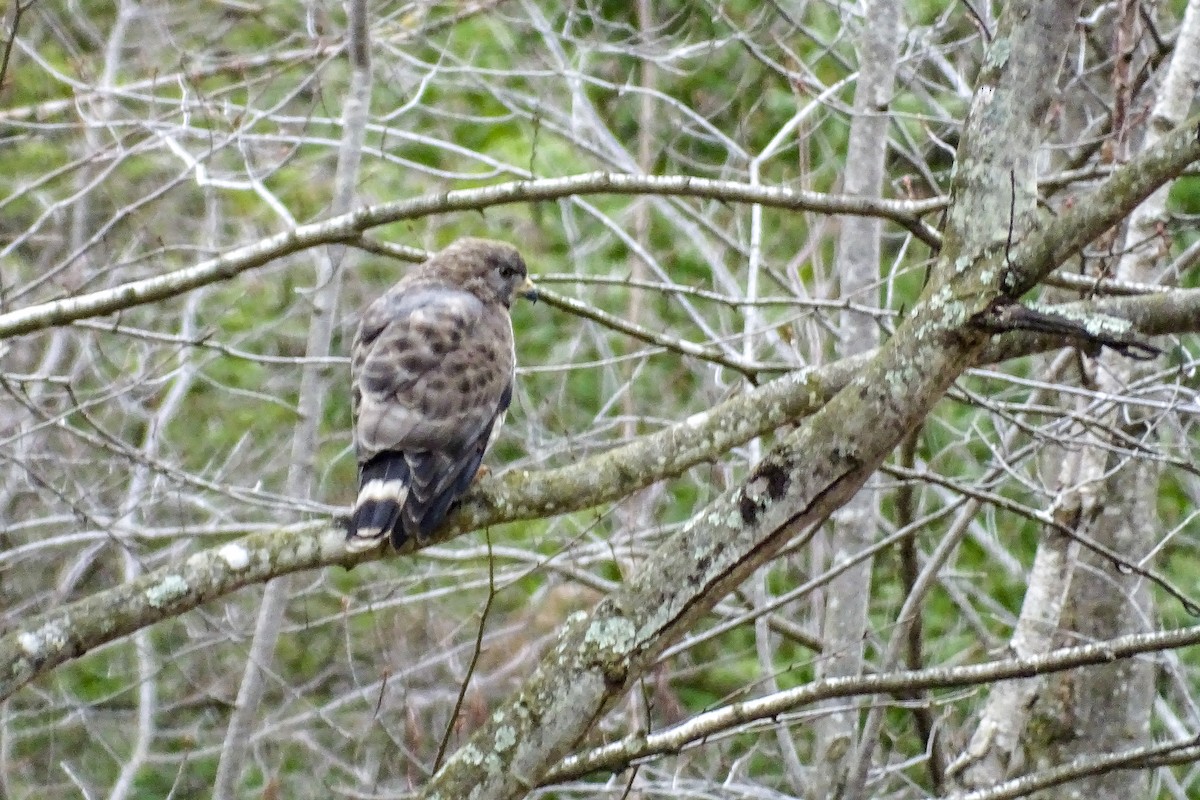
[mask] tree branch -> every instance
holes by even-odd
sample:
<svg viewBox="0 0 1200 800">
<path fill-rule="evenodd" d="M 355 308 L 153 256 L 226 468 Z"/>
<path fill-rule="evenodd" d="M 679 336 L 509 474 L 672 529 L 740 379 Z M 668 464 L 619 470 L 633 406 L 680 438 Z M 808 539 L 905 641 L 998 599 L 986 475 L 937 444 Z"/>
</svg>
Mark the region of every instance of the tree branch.
<svg viewBox="0 0 1200 800">
<path fill-rule="evenodd" d="M 660 431 L 565 467 L 535 472 L 516 470 L 479 481 L 431 543 L 443 542 L 479 528 L 581 510 L 616 500 L 655 482 L 674 477 L 696 465 L 716 460 L 731 448 L 816 412 L 877 354 L 873 351 L 815 369 L 797 370 Z M 332 565 L 350 567 L 385 555 L 385 549 L 346 555 L 343 530 L 318 521 L 250 535 L 191 556 L 183 565 L 168 565 L 140 578 L 27 620 L 0 638 L 0 701 L 32 679 L 96 647 L 242 588 L 283 574 Z M 1146 335 L 1200 331 L 1200 288 L 1157 295 L 1076 302 L 1064 305 L 1076 310 L 1094 309 L 1130 320 Z M 1008 334 L 987 347 L 976 363 L 982 364 L 1061 347 L 1063 343 L 1051 337 Z"/>
<path fill-rule="evenodd" d="M 659 195 L 754 203 L 786 210 L 800 210 L 824 213 L 879 216 L 902 225 L 935 247 L 938 240 L 936 232 L 919 218 L 933 207 L 929 202 L 854 198 L 779 187 L 757 187 L 730 181 L 720 181 L 682 176 L 651 176 L 604 173 L 589 173 L 568 177 L 509 182 L 483 188 L 450 191 L 399 202 L 371 206 L 298 227 L 181 270 L 74 297 L 47 302 L 0 314 L 0 339 L 110 313 L 172 297 L 199 287 L 227 279 L 285 256 L 316 246 L 337 243 L 353 244 L 364 231 L 389 223 L 458 211 L 476 211 L 509 203 L 549 201 L 576 195 L 608 194 L 625 195 Z"/>
<path fill-rule="evenodd" d="M 722 494 L 647 558 L 640 571 L 596 607 L 590 616 L 572 618 L 556 645 L 518 691 L 492 715 L 426 785 L 420 796 L 517 797 L 538 783 L 549 767 L 560 762 L 623 693 L 646 673 L 663 650 L 787 543 L 807 536 L 860 488 L 900 439 L 927 415 L 957 376 L 982 353 L 988 337 L 969 326 L 970 317 L 1007 288 L 998 258 L 1008 255 L 995 247 L 994 234 L 1013 218 L 1008 205 L 995 204 L 996 178 L 1012 174 L 990 163 L 996 156 L 992 115 L 977 112 L 991 101 L 977 93 L 960 157 L 957 188 L 963 195 L 950 213 L 951 229 L 929 286 L 893 338 L 830 402 L 782 440 L 741 485 Z M 1026 105 L 1003 148 L 1031 176 L 1029 125 L 1039 125 L 1047 95 L 1034 102 L 1010 85 L 1004 103 Z M 1071 8 L 1041 6 L 1035 15 L 1008 10 L 1025 30 L 1021 52 L 1048 46 L 1037 37 L 1048 14 L 1063 37 L 1075 17 Z M 1072 253 L 1041 237 L 1042 250 L 1025 247 L 1009 271 L 1015 276 L 1042 276 Z M 1200 153 L 1194 136 L 1184 144 L 1175 136 L 1174 156 L 1140 164 L 1164 183 Z M 1034 196 L 1026 190 L 1020 206 L 1022 236 L 1030 223 Z M 1113 174 L 1115 181 L 1155 189 L 1139 176 Z M 1126 212 L 1142 199 L 1136 190 L 1119 194 Z M 1081 247 L 1087 240 L 1070 230 L 1064 233 Z M 1082 225 L 1099 221 L 1104 213 L 1075 220 Z M 1165 167 L 1173 159 L 1175 173 Z"/>
<path fill-rule="evenodd" d="M 932 689 L 953 689 L 1054 673 L 1085 666 L 1110 663 L 1147 653 L 1190 646 L 1200 643 L 1200 625 L 1177 630 L 1127 635 L 1100 643 L 1057 649 L 1028 658 L 1012 658 L 956 667 L 940 667 L 867 675 L 828 678 L 744 702 L 731 704 L 697 715 L 682 723 L 649 735 L 634 735 L 565 759 L 545 775 L 540 784 L 544 786 L 579 778 L 601 770 L 617 772 L 651 756 L 675 753 L 723 732 L 758 721 L 772 720 L 823 700 L 852 697 L 897 695 Z"/>
<path fill-rule="evenodd" d="M 1163 136 L 1160 141 L 1117 169 L 1092 194 L 1057 217 L 1036 227 L 1013 248 L 1007 264 L 1011 269 L 1004 282 L 1006 290 L 1016 297 L 1029 290 L 1054 269 L 1121 220 L 1152 193 L 1200 158 L 1200 116 L 1196 116 Z"/>
<path fill-rule="evenodd" d="M 762 373 L 785 371 L 790 368 L 782 364 L 761 363 L 734 355 L 727 355 L 715 349 L 653 331 L 577 300 L 539 287 L 538 298 L 553 307 L 579 317 L 592 320 L 603 326 L 649 344 L 731 369 L 743 375 L 753 384 L 759 384 Z"/>
</svg>

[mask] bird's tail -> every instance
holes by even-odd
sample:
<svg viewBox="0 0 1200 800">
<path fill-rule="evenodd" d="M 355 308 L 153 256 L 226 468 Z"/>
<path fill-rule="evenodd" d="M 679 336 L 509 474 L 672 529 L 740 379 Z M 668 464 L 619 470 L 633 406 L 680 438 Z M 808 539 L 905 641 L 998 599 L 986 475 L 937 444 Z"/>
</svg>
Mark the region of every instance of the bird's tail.
<svg viewBox="0 0 1200 800">
<path fill-rule="evenodd" d="M 410 482 L 410 468 L 403 454 L 396 452 L 384 452 L 376 456 L 360 468 L 359 491 L 350 519 L 347 538 L 347 549 L 352 552 L 368 550 L 377 546 L 379 542 L 394 531 L 399 532 L 399 525 L 403 508 L 408 498 Z M 403 543 L 404 537 L 400 536 L 396 546 Z"/>
</svg>

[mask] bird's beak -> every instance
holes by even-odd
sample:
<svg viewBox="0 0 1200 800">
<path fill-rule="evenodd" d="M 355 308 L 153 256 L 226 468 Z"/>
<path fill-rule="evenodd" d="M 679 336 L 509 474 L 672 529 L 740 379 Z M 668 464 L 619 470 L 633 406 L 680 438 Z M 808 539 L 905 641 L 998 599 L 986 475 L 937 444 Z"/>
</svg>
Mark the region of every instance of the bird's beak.
<svg viewBox="0 0 1200 800">
<path fill-rule="evenodd" d="M 537 287 L 527 275 L 525 279 L 517 289 L 518 294 L 526 299 L 536 303 L 538 299 Z"/>
</svg>

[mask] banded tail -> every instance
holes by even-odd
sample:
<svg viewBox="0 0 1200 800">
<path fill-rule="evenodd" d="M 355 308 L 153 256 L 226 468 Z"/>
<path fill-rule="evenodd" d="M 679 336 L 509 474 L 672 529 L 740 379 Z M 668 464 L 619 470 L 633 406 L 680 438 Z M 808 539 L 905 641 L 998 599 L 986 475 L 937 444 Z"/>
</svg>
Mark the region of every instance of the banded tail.
<svg viewBox="0 0 1200 800">
<path fill-rule="evenodd" d="M 424 543 L 444 521 L 456 501 L 469 487 L 478 470 L 486 447 L 486 434 L 463 454 L 452 454 L 424 451 L 384 451 L 360 467 L 360 488 L 348 528 L 347 549 L 352 552 L 373 549 L 385 537 L 390 535 L 393 547 L 398 551 L 410 537 Z"/>
<path fill-rule="evenodd" d="M 396 452 L 383 452 L 360 467 L 359 492 L 350 519 L 347 538 L 347 549 L 352 552 L 374 549 L 384 537 L 391 535 L 394 547 L 399 548 L 407 538 L 401 523 L 402 511 L 409 497 L 410 475 L 409 465 L 403 454 Z"/>
</svg>

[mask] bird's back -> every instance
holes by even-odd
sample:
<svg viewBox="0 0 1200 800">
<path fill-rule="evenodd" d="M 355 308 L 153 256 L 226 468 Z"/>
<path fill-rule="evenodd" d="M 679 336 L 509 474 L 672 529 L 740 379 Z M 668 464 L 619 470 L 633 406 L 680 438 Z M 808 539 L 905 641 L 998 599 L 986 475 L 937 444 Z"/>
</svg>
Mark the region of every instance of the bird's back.
<svg viewBox="0 0 1200 800">
<path fill-rule="evenodd" d="M 505 308 L 484 303 L 468 292 L 444 285 L 406 285 L 402 282 L 367 308 L 351 351 L 356 450 L 360 469 L 360 493 L 351 524 L 351 543 L 362 540 L 365 548 L 389 531 L 397 548 L 409 537 L 426 538 L 443 520 L 454 500 L 469 487 L 511 396 L 514 361 L 511 323 Z"/>
</svg>

